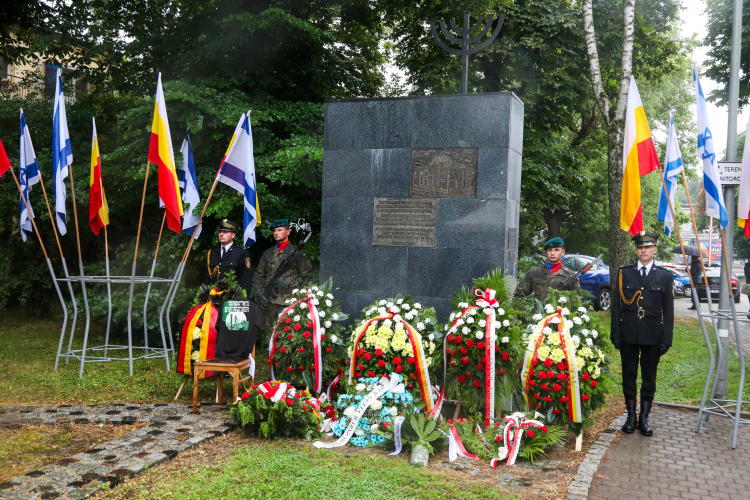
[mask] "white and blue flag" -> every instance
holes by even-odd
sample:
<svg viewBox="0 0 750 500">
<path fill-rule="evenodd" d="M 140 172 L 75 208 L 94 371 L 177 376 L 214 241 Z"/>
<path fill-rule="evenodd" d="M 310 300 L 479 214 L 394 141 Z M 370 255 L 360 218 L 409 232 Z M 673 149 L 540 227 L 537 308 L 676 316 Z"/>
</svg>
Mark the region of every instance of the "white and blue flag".
<svg viewBox="0 0 750 500">
<path fill-rule="evenodd" d="M 188 128 L 180 150 L 183 156 L 183 161 L 182 166 L 177 169 L 178 184 L 182 191 L 182 200 L 185 206 L 183 221 L 183 231 L 191 236 L 195 233 L 194 239 L 197 239 L 200 235 L 202 224 L 198 225 L 200 214 L 193 214 L 193 210 L 200 204 L 200 196 L 198 188 L 193 155 Z"/>
<path fill-rule="evenodd" d="M 219 181 L 237 190 L 244 198 L 244 228 L 243 241 L 245 248 L 256 242 L 255 231 L 260 219 L 256 186 L 255 169 L 253 153 L 253 145 L 250 118 L 250 111 L 241 117 L 234 135 L 228 152 L 224 160 L 218 177 Z"/>
<path fill-rule="evenodd" d="M 20 221 L 21 235 L 24 242 L 26 241 L 27 237 L 32 234 L 32 225 L 31 220 L 34 216 L 30 201 L 28 196 L 31 190 L 32 186 L 40 181 L 40 176 L 38 164 L 33 147 L 27 123 L 22 108 L 20 114 L 20 183 L 22 194 L 20 198 Z M 28 203 L 28 207 L 31 213 L 28 213 L 24 198 Z"/>
<path fill-rule="evenodd" d="M 72 149 L 68 129 L 63 90 L 62 73 L 58 67 L 56 75 L 56 82 L 53 121 L 53 145 L 52 149 L 53 165 L 53 176 L 55 195 L 55 209 L 57 226 L 61 235 L 65 235 L 67 231 L 66 224 L 66 193 L 65 180 L 69 174 L 69 168 L 73 160 Z"/>
<path fill-rule="evenodd" d="M 706 215 L 720 220 L 721 228 L 726 227 L 729 221 L 724 201 L 721 181 L 719 174 L 716 155 L 706 107 L 706 100 L 701 86 L 696 64 L 693 62 L 693 75 L 695 84 L 697 105 L 698 138 L 697 142 L 698 154 L 702 160 L 704 179 L 704 188 L 706 196 Z"/>
<path fill-rule="evenodd" d="M 663 180 L 666 187 L 672 207 L 675 207 L 675 194 L 677 183 L 677 176 L 684 171 L 684 168 L 673 117 L 670 112 L 670 122 L 667 141 L 667 149 Z M 664 222 L 664 234 L 669 237 L 674 227 L 674 223 L 667 199 L 666 192 L 662 189 L 659 202 L 657 220 Z"/>
</svg>

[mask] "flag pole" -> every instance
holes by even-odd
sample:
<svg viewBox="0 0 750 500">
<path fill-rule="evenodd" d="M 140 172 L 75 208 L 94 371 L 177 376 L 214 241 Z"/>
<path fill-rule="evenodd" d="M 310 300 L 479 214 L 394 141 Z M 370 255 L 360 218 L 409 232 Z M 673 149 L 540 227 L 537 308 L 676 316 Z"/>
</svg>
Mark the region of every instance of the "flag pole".
<svg viewBox="0 0 750 500">
<path fill-rule="evenodd" d="M 48 212 L 60 254 L 62 265 L 73 307 L 73 317 L 71 325 L 68 348 L 68 352 L 72 351 L 73 338 L 77 319 L 77 304 L 73 290 L 72 285 L 67 267 L 66 259 L 65 259 L 59 238 L 57 227 L 55 223 L 55 218 L 52 213 L 48 199 L 42 175 L 40 169 L 39 173 L 40 183 Z M 70 359 L 66 357 L 66 363 L 67 365 Z M 28 213 L 31 217 L 31 212 Z"/>
<path fill-rule="evenodd" d="M 107 223 L 103 220 L 104 226 L 105 248 L 105 269 L 107 281 L 108 309 L 107 326 L 105 336 L 105 344 L 104 354 L 106 358 L 109 345 L 109 337 L 112 313 L 111 287 L 110 278 L 108 243 Z M 103 180 L 100 172 L 99 180 L 100 190 L 103 205 L 105 205 L 105 196 L 103 188 Z M 107 217 L 109 217 L 107 206 Z"/>
<path fill-rule="evenodd" d="M 68 317 L 67 308 L 63 298 L 50 260 L 38 229 L 27 199 L 22 190 L 18 179 L 12 167 L 8 167 L 12 175 L 28 213 L 41 247 L 57 293 L 63 310 L 63 325 L 57 352 L 55 366 L 55 372 L 58 369 L 61 352 L 63 346 Z"/>
<path fill-rule="evenodd" d="M 150 281 L 147 285 L 146 295 L 145 295 L 143 311 L 144 335 L 144 345 L 147 351 L 148 349 L 148 336 L 147 313 L 147 307 L 152 283 Z M 166 208 L 165 210 L 158 237 L 156 248 L 150 273 L 149 279 L 153 278 L 158 254 L 160 242 L 166 218 Z"/>
<path fill-rule="evenodd" d="M 82 348 L 81 363 L 79 374 L 79 378 L 83 377 L 87 345 L 90 323 L 90 315 L 85 282 L 85 276 L 82 261 L 82 256 L 80 240 L 80 232 L 78 223 L 76 198 L 74 188 L 73 169 L 72 164 L 69 167 L 70 185 L 73 205 L 77 244 L 79 260 L 79 269 L 81 280 L 82 293 L 83 297 L 86 315 L 86 323 L 84 336 L 84 340 Z"/>
<path fill-rule="evenodd" d="M 130 377 L 133 375 L 132 339 L 132 311 L 137 257 L 142 222 L 149 171 L 150 164 L 151 162 L 147 160 L 146 170 L 144 178 L 144 183 L 140 213 L 133 261 L 132 265 L 129 295 L 128 313 L 127 317 L 128 327 L 129 370 Z"/>
</svg>

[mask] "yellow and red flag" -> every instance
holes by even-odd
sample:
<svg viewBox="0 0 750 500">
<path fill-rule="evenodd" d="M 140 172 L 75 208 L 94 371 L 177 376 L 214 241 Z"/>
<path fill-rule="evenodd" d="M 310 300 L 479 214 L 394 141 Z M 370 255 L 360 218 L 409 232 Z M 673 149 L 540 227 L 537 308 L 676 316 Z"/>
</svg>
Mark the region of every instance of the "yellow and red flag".
<svg viewBox="0 0 750 500">
<path fill-rule="evenodd" d="M 92 116 L 93 131 L 92 136 L 91 169 L 90 167 L 90 194 L 89 223 L 93 232 L 98 235 L 103 227 L 109 224 L 108 208 L 102 182 L 101 164 L 95 122 Z"/>
<path fill-rule="evenodd" d="M 621 199 L 621 211 L 620 220 L 621 228 L 634 236 L 644 230 L 642 211 L 640 178 L 661 167 L 634 77 L 631 75 L 625 123 L 623 153 L 623 175 Z"/>
<path fill-rule="evenodd" d="M 177 176 L 175 167 L 174 156 L 165 102 L 161 81 L 161 74 L 159 73 L 157 86 L 154 116 L 152 126 L 148 161 L 158 166 L 158 185 L 160 205 L 165 208 L 168 227 L 177 233 L 181 233 L 181 217 L 184 213 L 180 195 Z"/>
</svg>

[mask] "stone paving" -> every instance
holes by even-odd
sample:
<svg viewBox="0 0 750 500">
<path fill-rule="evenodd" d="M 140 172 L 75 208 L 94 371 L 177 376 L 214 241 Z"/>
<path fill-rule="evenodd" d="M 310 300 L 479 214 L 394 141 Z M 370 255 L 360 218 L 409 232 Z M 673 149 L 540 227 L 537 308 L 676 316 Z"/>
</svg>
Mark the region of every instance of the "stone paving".
<svg viewBox="0 0 750 500">
<path fill-rule="evenodd" d="M 723 498 L 742 499 L 750 498 L 750 425 L 740 425 L 737 449 L 731 450 L 731 443 L 733 423 L 730 419 L 712 416 L 709 422 L 703 422 L 699 433 L 693 432 L 697 416 L 697 412 L 654 406 L 650 419 L 655 435 L 649 438 L 636 433 L 630 435 L 619 432 L 606 451 L 597 468 L 588 495 L 589 500 L 617 500 L 621 499 L 658 500 L 694 500 Z M 570 500 L 581 497 L 569 495 Z"/>
<path fill-rule="evenodd" d="M 85 424 L 121 424 L 147 423 L 149 424 L 121 437 L 39 469 L 0 484 L 0 500 L 63 499 L 82 499 L 95 493 L 106 484 L 113 486 L 125 477 L 133 475 L 148 467 L 158 464 L 203 441 L 222 435 L 234 428 L 237 424 L 227 419 L 222 406 L 201 406 L 198 415 L 191 415 L 192 405 L 178 404 L 121 405 L 70 405 L 31 407 L 10 407 L 0 408 L 0 422 L 17 423 L 54 424 L 72 423 Z"/>
</svg>

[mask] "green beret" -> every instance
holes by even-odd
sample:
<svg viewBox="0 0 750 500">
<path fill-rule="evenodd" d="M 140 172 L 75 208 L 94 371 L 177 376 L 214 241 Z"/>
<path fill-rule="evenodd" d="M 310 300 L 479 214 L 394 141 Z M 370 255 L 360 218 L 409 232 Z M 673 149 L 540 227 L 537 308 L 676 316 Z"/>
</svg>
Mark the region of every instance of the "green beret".
<svg viewBox="0 0 750 500">
<path fill-rule="evenodd" d="M 239 226 L 234 222 L 225 218 L 221 222 L 217 229 L 219 231 L 227 231 L 237 233 L 239 233 Z"/>
<path fill-rule="evenodd" d="M 558 237 L 554 237 L 547 241 L 544 247 L 545 252 L 547 249 L 554 248 L 564 248 L 564 242 L 562 238 Z"/>
<path fill-rule="evenodd" d="M 289 223 L 288 219 L 279 219 L 270 225 L 271 229 L 277 228 L 280 227 L 289 227 Z"/>
</svg>

